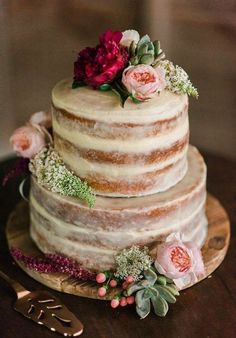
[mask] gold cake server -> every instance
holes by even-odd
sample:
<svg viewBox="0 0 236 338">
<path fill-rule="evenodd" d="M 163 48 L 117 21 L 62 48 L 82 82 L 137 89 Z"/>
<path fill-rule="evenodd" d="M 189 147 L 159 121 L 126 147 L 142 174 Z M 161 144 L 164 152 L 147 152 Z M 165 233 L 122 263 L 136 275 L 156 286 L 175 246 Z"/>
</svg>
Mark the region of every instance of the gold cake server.
<svg viewBox="0 0 236 338">
<path fill-rule="evenodd" d="M 37 323 L 45 326 L 51 330 L 59 333 L 67 337 L 75 337 L 81 335 L 83 331 L 83 325 L 76 317 L 72 312 L 68 310 L 66 306 L 62 304 L 60 300 L 56 297 L 48 292 L 44 291 L 39 291 L 31 292 L 25 289 L 21 284 L 14 280 L 10 278 L 0 270 L 0 276 L 10 285 L 17 295 L 17 299 L 14 305 L 14 309 L 22 314 L 26 317 L 32 320 Z"/>
</svg>

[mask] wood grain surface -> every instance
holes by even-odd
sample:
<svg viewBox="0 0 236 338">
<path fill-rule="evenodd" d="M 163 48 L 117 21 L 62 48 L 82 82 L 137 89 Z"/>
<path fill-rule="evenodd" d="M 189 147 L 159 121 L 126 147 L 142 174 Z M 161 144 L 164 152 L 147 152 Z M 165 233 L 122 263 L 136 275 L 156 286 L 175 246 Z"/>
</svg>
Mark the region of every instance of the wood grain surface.
<svg viewBox="0 0 236 338">
<path fill-rule="evenodd" d="M 213 155 L 206 155 L 205 159 L 208 167 L 208 190 L 219 200 L 226 210 L 230 218 L 232 234 L 229 249 L 224 261 L 212 275 L 193 287 L 183 291 L 176 304 L 171 305 L 168 315 L 164 318 L 160 318 L 152 314 L 143 320 L 139 320 L 133 306 L 112 310 L 108 302 L 102 302 L 94 299 L 84 298 L 51 290 L 50 291 L 60 298 L 79 318 L 84 323 L 85 329 L 82 337 L 87 338 L 147 338 L 178 338 L 235 338 L 236 326 L 236 269 L 235 265 L 236 249 L 235 229 L 236 217 L 235 201 L 236 193 L 236 163 Z M 17 188 L 18 180 L 10 182 L 8 186 L 0 191 L 0 268 L 10 276 L 16 279 L 27 288 L 31 290 L 43 289 L 47 291 L 47 288 L 30 277 L 17 266 L 9 255 L 5 233 L 5 226 L 10 213 L 20 199 Z M 60 336 L 28 321 L 12 309 L 14 294 L 0 282 L 0 338 L 50 338 Z M 11 160 L 0 163 L 0 181 L 14 161 L 15 160 Z M 208 245 L 220 248 L 222 244 L 222 238 L 210 240 Z"/>
<path fill-rule="evenodd" d="M 208 235 L 203 250 L 202 249 L 205 268 L 205 274 L 197 281 L 200 281 L 206 278 L 220 265 L 224 258 L 228 248 L 230 237 L 230 223 L 226 212 L 217 199 L 208 194 L 206 208 L 206 212 L 208 220 Z M 111 300 L 118 291 L 115 289 L 111 289 L 107 292 L 106 297 L 102 298 L 98 297 L 97 293 L 98 287 L 96 283 L 92 282 L 83 282 L 60 273 L 42 273 L 29 269 L 23 264 L 16 260 L 17 264 L 30 276 L 39 282 L 49 287 L 58 291 L 89 298 L 107 300 Z M 9 217 L 6 229 L 6 234 L 9 248 L 16 248 L 21 250 L 26 255 L 32 257 L 40 256 L 41 253 L 30 237 L 29 230 L 29 207 L 27 202 L 21 201 L 15 208 Z M 187 288 L 194 284 L 189 284 L 186 288 Z"/>
</svg>

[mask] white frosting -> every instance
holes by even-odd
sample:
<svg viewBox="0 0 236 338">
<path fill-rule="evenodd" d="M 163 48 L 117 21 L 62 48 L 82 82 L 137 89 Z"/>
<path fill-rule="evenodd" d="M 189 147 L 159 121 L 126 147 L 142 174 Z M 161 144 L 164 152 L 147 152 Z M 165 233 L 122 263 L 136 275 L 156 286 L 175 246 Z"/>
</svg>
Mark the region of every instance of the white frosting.
<svg viewBox="0 0 236 338">
<path fill-rule="evenodd" d="M 65 149 L 59 151 L 64 161 L 76 172 L 78 167 L 78 172 L 81 177 L 84 177 L 89 174 L 93 173 L 94 175 L 99 174 L 104 176 L 108 176 L 110 180 L 117 178 L 125 178 L 129 177 L 131 178 L 135 176 L 162 169 L 174 162 L 175 163 L 182 158 L 183 159 L 187 151 L 188 147 L 186 146 L 182 152 L 176 154 L 172 157 L 162 161 L 152 164 L 127 164 L 117 165 L 106 163 L 101 163 L 93 161 L 90 161 L 81 157 L 75 152 L 67 152 L 67 150 Z"/>
<path fill-rule="evenodd" d="M 74 241 L 79 242 L 82 244 L 84 240 L 97 242 L 104 245 L 109 245 L 122 248 L 141 241 L 147 241 L 169 232 L 173 231 L 180 230 L 190 223 L 203 211 L 205 203 L 205 198 L 201 201 L 196 209 L 190 214 L 187 211 L 186 217 L 181 219 L 175 218 L 174 217 L 173 222 L 167 224 L 164 219 L 160 227 L 160 222 L 152 224 L 152 230 L 137 230 L 133 228 L 129 230 L 126 229 L 122 231 L 117 230 L 115 231 L 106 231 L 100 228 L 98 230 L 94 230 L 89 224 L 79 224 L 75 225 L 65 222 L 58 218 L 50 214 L 42 207 L 39 204 L 34 197 L 31 197 L 31 204 L 36 211 L 51 224 L 50 233 L 50 238 L 54 235 L 63 238 L 74 237 Z M 35 218 L 33 214 L 31 214 L 32 221 L 42 229 L 44 222 L 42 219 L 42 227 Z"/>
<path fill-rule="evenodd" d="M 59 82 L 54 88 L 52 92 L 52 101 L 55 106 L 61 109 L 63 109 L 76 115 L 77 116 L 100 121 L 104 121 L 107 123 L 139 123 L 146 124 L 176 116 L 177 112 L 183 111 L 184 107 L 188 104 L 188 99 L 187 95 L 178 95 L 165 90 L 158 94 L 150 100 L 142 104 L 134 104 L 131 100 L 127 100 L 123 109 L 121 106 L 118 97 L 112 91 L 102 92 L 98 90 L 93 90 L 88 87 L 82 87 L 74 89 L 71 88 L 72 84 L 71 79 L 66 79 Z"/>
<path fill-rule="evenodd" d="M 151 137 L 140 138 L 124 140 L 120 139 L 105 139 L 97 137 L 92 136 L 72 129 L 70 130 L 60 126 L 57 121 L 53 118 L 53 130 L 59 135 L 63 138 L 77 146 L 82 148 L 98 150 L 98 151 L 113 152 L 145 154 L 157 149 L 165 149 L 169 147 L 180 140 L 184 138 L 188 133 L 189 128 L 188 119 L 185 120 L 183 124 L 180 125 L 169 133 L 158 134 L 158 135 Z"/>
</svg>

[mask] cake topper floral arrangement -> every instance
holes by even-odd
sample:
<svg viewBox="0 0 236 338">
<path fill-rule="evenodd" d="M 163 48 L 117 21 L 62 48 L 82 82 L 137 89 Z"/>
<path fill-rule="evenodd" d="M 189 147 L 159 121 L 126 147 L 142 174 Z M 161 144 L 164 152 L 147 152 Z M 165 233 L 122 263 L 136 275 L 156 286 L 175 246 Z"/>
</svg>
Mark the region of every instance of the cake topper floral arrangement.
<svg viewBox="0 0 236 338">
<path fill-rule="evenodd" d="M 127 30 L 123 32 L 107 30 L 100 38 L 99 43 L 96 47 L 88 47 L 80 51 L 77 59 L 74 65 L 74 79 L 72 88 L 88 85 L 95 89 L 103 91 L 111 90 L 121 98 L 122 107 L 129 97 L 136 103 L 143 102 L 148 100 L 165 89 L 177 94 L 185 94 L 198 98 L 198 91 L 192 84 L 186 72 L 180 67 L 175 65 L 170 61 L 166 59 L 158 40 L 152 42 L 147 34 L 141 37 L 136 30 Z"/>
</svg>

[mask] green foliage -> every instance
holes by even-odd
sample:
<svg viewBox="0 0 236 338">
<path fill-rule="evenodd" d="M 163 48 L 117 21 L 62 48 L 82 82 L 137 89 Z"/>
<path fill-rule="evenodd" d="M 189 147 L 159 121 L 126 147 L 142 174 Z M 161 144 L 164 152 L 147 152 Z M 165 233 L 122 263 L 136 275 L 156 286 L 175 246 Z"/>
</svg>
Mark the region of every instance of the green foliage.
<svg viewBox="0 0 236 338">
<path fill-rule="evenodd" d="M 85 86 L 85 83 L 82 81 L 80 81 L 74 80 L 72 84 L 72 89 L 73 89 L 80 87 Z"/>
<path fill-rule="evenodd" d="M 177 65 L 176 66 L 171 62 L 167 60 L 166 60 L 158 62 L 158 66 L 163 68 L 164 69 L 166 74 L 165 76 L 167 84 L 167 89 L 175 93 L 180 94 L 186 94 L 193 97 L 198 98 L 198 92 L 191 82 L 188 75 L 184 70 L 184 69 Z"/>
<path fill-rule="evenodd" d="M 133 277 L 136 281 L 142 278 L 142 272 L 147 270 L 150 269 L 152 263 L 152 259 L 151 258 L 148 254 L 148 249 L 144 247 L 144 248 L 140 249 L 138 246 L 132 246 L 131 248 L 125 249 L 124 249 L 119 253 L 115 256 L 115 259 L 117 267 L 116 271 L 114 275 L 118 278 L 123 279 L 130 275 L 133 276 Z"/>
<path fill-rule="evenodd" d="M 30 162 L 29 169 L 34 174 L 37 179 L 38 183 L 46 187 L 51 191 L 67 196 L 76 197 L 84 201 L 91 207 L 95 204 L 95 195 L 90 186 L 88 186 L 87 182 L 84 182 L 71 171 L 67 169 L 62 159 L 56 151 L 50 146 L 49 146 L 42 149 Z"/>
<path fill-rule="evenodd" d="M 151 307 L 151 303 L 154 310 L 155 314 L 162 317 L 166 315 L 169 307 L 168 303 L 176 303 L 176 297 L 179 293 L 172 281 L 164 276 L 158 274 L 151 268 L 147 270 L 143 271 L 144 279 L 137 282 L 131 284 L 126 291 L 126 295 L 129 296 L 136 292 L 135 301 L 136 299 L 136 311 L 142 320 L 144 318 L 150 313 Z"/>
<path fill-rule="evenodd" d="M 165 57 L 165 56 L 160 47 L 160 42 L 156 40 L 153 43 L 148 35 L 144 35 L 139 41 L 137 45 L 137 47 L 134 42 L 130 45 L 129 50 L 131 57 L 130 61 L 130 65 L 135 65 L 140 64 L 153 65 L 155 64 L 163 58 Z"/>
</svg>

